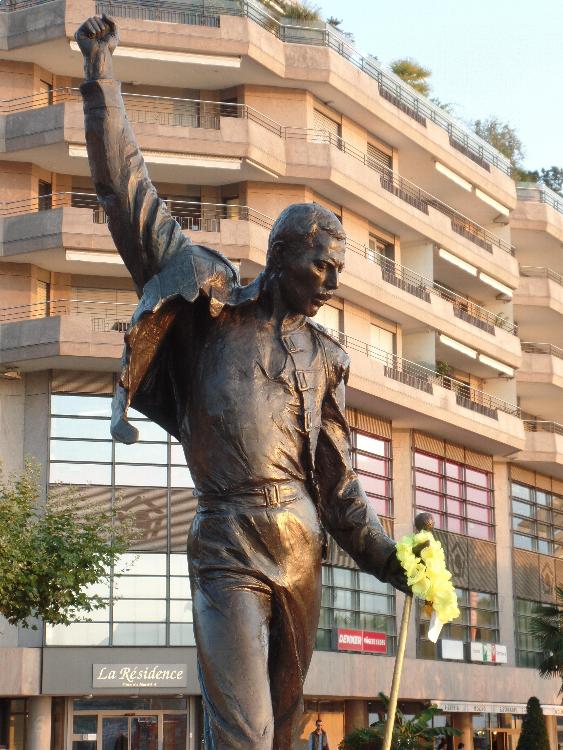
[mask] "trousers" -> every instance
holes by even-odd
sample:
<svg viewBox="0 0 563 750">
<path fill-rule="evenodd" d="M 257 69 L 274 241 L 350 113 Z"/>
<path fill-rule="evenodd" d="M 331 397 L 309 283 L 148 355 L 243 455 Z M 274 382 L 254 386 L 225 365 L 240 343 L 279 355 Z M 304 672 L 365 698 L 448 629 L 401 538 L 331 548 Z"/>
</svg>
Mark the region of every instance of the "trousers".
<svg viewBox="0 0 563 750">
<path fill-rule="evenodd" d="M 303 708 L 303 685 L 314 648 L 321 599 L 321 556 L 323 537 L 314 503 L 303 485 L 297 484 L 288 498 L 286 491 L 276 505 L 257 504 L 257 497 L 222 497 L 220 502 L 209 501 L 199 507 L 188 536 L 188 552 L 199 675 L 205 714 L 205 750 L 291 750 L 299 732 Z"/>
</svg>

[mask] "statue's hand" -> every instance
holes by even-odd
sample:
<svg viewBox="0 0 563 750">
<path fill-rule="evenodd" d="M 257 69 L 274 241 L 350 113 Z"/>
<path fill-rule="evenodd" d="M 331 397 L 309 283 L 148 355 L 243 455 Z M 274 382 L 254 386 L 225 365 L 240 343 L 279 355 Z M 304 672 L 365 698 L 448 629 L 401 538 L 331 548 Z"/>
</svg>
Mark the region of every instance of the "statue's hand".
<svg viewBox="0 0 563 750">
<path fill-rule="evenodd" d="M 89 17 L 76 31 L 75 38 L 84 57 L 85 78 L 89 80 L 113 77 L 111 59 L 113 53 L 119 42 L 118 32 L 116 22 L 110 17 L 105 15 Z"/>
<path fill-rule="evenodd" d="M 383 572 L 382 580 L 389 583 L 399 590 L 406 594 L 412 594 L 412 591 L 410 587 L 407 583 L 407 577 L 405 571 L 402 566 L 395 553 L 393 553 L 389 558 Z"/>
</svg>

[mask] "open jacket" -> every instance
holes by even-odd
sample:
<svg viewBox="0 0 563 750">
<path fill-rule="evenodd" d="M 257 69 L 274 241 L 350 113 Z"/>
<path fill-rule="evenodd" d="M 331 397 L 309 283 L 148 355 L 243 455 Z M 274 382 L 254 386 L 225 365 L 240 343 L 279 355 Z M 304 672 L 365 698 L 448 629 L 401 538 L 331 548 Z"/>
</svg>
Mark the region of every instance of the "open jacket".
<svg viewBox="0 0 563 750">
<path fill-rule="evenodd" d="M 121 377 L 113 402 L 112 433 L 115 439 L 128 443 L 137 441 L 136 429 L 127 422 L 127 409 L 130 405 L 157 423 L 181 441 L 186 398 L 179 378 L 174 378 L 178 357 L 190 357 L 189 335 L 182 339 L 181 353 L 172 332 L 180 317 L 184 331 L 197 331 L 197 320 L 219 317 L 226 306 L 234 307 L 256 302 L 263 286 L 262 275 L 246 286 L 240 286 L 237 270 L 223 255 L 209 248 L 192 244 L 156 193 L 126 116 L 118 82 L 104 79 L 84 83 L 81 88 L 84 100 L 86 138 L 91 170 L 99 200 L 107 214 L 109 227 L 117 248 L 133 278 L 140 300 L 125 338 Z M 323 387 L 306 385 L 301 389 L 303 414 L 308 435 L 309 457 L 309 485 L 324 525 L 340 546 L 345 549 L 362 569 L 385 581 L 396 545 L 385 533 L 373 508 L 362 489 L 351 463 L 350 434 L 344 415 L 344 393 L 349 364 L 347 353 L 319 325 L 307 320 L 323 354 L 325 369 Z"/>
</svg>

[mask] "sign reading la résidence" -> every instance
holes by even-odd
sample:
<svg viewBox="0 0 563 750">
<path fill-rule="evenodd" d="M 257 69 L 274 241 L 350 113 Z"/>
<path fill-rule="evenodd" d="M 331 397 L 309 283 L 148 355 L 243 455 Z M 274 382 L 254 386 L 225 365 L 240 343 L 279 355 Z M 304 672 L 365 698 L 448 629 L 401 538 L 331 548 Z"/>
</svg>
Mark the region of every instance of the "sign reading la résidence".
<svg viewBox="0 0 563 750">
<path fill-rule="evenodd" d="M 93 675 L 92 686 L 100 688 L 137 687 L 153 688 L 158 687 L 187 687 L 187 664 L 152 664 L 93 664 Z"/>
</svg>

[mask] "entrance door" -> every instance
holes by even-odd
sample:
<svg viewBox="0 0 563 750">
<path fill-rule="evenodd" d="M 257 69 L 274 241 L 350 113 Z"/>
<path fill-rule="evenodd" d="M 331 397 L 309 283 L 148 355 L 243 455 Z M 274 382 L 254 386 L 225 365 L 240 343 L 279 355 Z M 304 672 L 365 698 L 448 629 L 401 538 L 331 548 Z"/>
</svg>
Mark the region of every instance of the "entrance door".
<svg viewBox="0 0 563 750">
<path fill-rule="evenodd" d="M 122 716 L 102 717 L 102 750 L 158 750 L 158 716 L 153 715 L 128 717 Z"/>
</svg>

